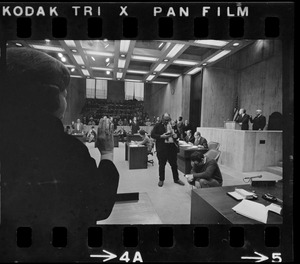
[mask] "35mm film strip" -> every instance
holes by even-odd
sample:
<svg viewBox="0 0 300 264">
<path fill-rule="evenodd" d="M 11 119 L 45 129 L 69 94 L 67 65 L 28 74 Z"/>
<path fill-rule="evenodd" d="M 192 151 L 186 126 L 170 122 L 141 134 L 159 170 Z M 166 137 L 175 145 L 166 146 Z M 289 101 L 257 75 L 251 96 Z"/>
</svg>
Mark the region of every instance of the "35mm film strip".
<svg viewBox="0 0 300 264">
<path fill-rule="evenodd" d="M 113 81 L 131 81 L 143 82 L 150 87 L 156 80 L 158 85 L 168 85 L 171 94 L 176 96 L 176 88 L 172 89 L 172 76 L 193 76 L 188 80 L 182 77 L 183 93 L 173 103 L 184 104 L 186 83 L 190 83 L 188 97 L 197 97 L 196 87 L 200 82 L 191 71 L 203 71 L 206 65 L 213 61 L 216 70 L 225 69 L 234 85 L 233 70 L 239 73 L 240 82 L 247 82 L 247 78 L 253 78 L 247 86 L 267 85 L 257 98 L 247 91 L 250 102 L 243 95 L 241 85 L 234 90 L 240 96 L 235 100 L 251 107 L 259 97 L 264 99 L 266 111 L 271 114 L 276 103 L 282 115 L 282 138 L 280 148 L 271 151 L 282 154 L 282 179 L 275 184 L 280 190 L 283 203 L 281 216 L 275 216 L 267 223 L 240 221 L 227 215 L 232 211 L 232 206 L 226 210 L 210 210 L 218 205 L 213 198 L 211 205 L 207 200 L 199 204 L 201 215 L 191 217 L 190 223 L 164 222 L 158 224 L 149 222 L 134 224 L 130 222 L 118 224 L 113 223 L 73 226 L 74 220 L 83 215 L 75 213 L 72 221 L 59 220 L 60 225 L 53 225 L 45 219 L 38 224 L 30 225 L 25 211 L 23 219 L 13 219 L 11 226 L 5 210 L 14 199 L 6 190 L 7 186 L 5 151 L 1 152 L 1 197 L 0 204 L 1 212 L 0 233 L 0 262 L 242 262 L 289 262 L 294 260 L 293 231 L 293 169 L 294 41 L 294 4 L 290 2 L 271 3 L 265 2 L 256 3 L 250 2 L 152 2 L 146 3 L 137 2 L 111 3 L 107 2 L 67 3 L 50 2 L 44 3 L 15 3 L 5 2 L 0 4 L 1 82 L 5 80 L 7 71 L 6 62 L 7 50 L 12 47 L 33 47 L 47 53 L 56 51 L 43 49 L 43 45 L 47 46 L 52 41 L 60 44 L 52 45 L 66 53 L 67 59 L 78 53 L 92 55 L 85 52 L 98 41 L 118 41 L 120 50 L 120 40 L 129 40 L 140 45 L 129 46 L 130 53 L 121 58 L 122 50 L 112 54 L 113 66 L 109 65 L 110 61 L 97 65 L 98 69 L 92 69 L 93 65 L 83 57 L 83 65 L 75 59 L 70 60 L 70 64 L 78 64 L 78 68 L 69 66 L 72 79 L 99 79 Z M 250 47 L 248 53 L 241 54 L 241 69 L 228 59 L 224 64 L 216 64 L 212 57 L 227 49 L 232 53 L 234 48 L 227 47 L 235 42 Z M 255 75 L 242 66 L 247 59 L 254 64 L 265 63 L 260 69 L 269 68 L 264 73 L 265 77 L 259 75 L 258 67 L 253 70 L 264 81 L 256 82 Z M 165 56 L 152 61 L 150 57 L 168 55 L 177 44 L 187 49 L 175 58 Z M 129 68 L 130 60 L 129 55 L 148 59 L 148 66 L 153 73 L 140 73 L 147 68 L 137 57 L 133 68 Z M 185 110 L 190 119 L 200 120 L 205 127 L 205 115 L 196 114 L 194 109 Z M 213 100 L 215 91 L 211 85 L 212 93 L 205 98 L 204 73 L 202 73 L 202 104 L 206 106 L 205 99 Z M 150 52 L 152 41 L 169 45 Z M 160 63 L 169 68 L 160 77 L 156 70 Z M 223 41 L 227 46 L 216 47 L 211 42 L 207 45 L 206 40 Z M 195 201 L 195 196 L 191 195 L 191 210 L 198 211 Z M 137 201 L 142 200 L 141 194 L 133 197 L 129 194 L 126 199 Z M 215 78 L 222 78 L 220 72 L 208 80 L 213 84 Z M 220 94 L 225 100 L 229 100 L 226 91 Z M 274 64 L 280 62 L 280 70 L 276 72 Z M 94 70 L 104 71 L 104 74 L 95 75 Z M 109 57 L 105 47 L 101 51 L 97 50 Z M 124 60 L 125 66 L 117 65 L 120 60 Z M 255 159 L 263 159 L 264 155 L 257 155 Z M 225 153 L 221 162 L 226 165 Z M 22 204 L 15 209 L 22 212 Z M 169 112 L 173 107 L 162 108 Z M 195 48 L 203 48 L 202 54 Z M 265 88 L 273 84 L 276 88 Z M 124 66 L 128 73 L 125 78 Z M 84 74 L 84 70 L 88 70 L 90 74 Z M 258 47 L 263 47 L 262 51 L 258 51 Z"/>
</svg>

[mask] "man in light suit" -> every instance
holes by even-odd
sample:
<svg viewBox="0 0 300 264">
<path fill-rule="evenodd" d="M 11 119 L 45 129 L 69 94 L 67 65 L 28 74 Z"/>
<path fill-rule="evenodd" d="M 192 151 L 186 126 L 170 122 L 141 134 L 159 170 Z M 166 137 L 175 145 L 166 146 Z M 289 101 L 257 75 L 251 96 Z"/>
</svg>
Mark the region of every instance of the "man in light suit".
<svg viewBox="0 0 300 264">
<path fill-rule="evenodd" d="M 73 134 L 83 134 L 84 126 L 80 119 L 77 119 L 77 121 L 74 126 Z"/>
<path fill-rule="evenodd" d="M 262 115 L 262 110 L 258 109 L 257 111 L 256 109 L 256 115 L 252 120 L 252 116 L 250 116 L 250 122 L 253 123 L 252 129 L 255 130 L 263 130 L 266 125 L 266 117 Z"/>
</svg>

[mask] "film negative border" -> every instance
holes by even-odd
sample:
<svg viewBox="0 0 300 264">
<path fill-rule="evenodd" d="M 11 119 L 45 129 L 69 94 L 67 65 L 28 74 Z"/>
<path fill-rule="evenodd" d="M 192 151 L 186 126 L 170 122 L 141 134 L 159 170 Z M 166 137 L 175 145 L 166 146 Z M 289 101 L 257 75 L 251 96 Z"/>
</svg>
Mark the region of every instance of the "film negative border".
<svg viewBox="0 0 300 264">
<path fill-rule="evenodd" d="M 143 3 L 143 5 L 135 3 L 34 3 L 0 3 L 0 39 L 3 44 L 6 40 L 27 39 L 104 39 L 138 39 L 142 40 L 165 39 L 184 40 L 202 38 L 233 39 L 253 39 L 276 38 L 284 40 L 283 49 L 290 50 L 290 43 L 294 41 L 294 9 L 292 3 L 244 3 Z M 80 230 L 86 234 L 86 240 L 79 243 L 83 248 L 73 248 L 67 243 L 73 236 L 71 230 L 66 227 L 55 227 L 54 236 L 49 229 L 49 252 L 44 252 L 44 260 L 52 260 L 52 253 L 62 261 L 103 262 L 109 261 L 132 262 L 176 262 L 205 262 L 252 261 L 287 262 L 293 260 L 293 251 L 292 190 L 291 180 L 293 171 L 289 166 L 291 162 L 287 148 L 291 145 L 285 135 L 284 143 L 289 146 L 284 147 L 284 202 L 283 225 L 153 225 L 135 226 L 119 225 L 95 226 L 88 230 Z M 36 243 L 35 230 L 28 227 L 20 227 L 10 239 L 16 247 L 16 256 L 21 259 L 34 253 Z M 284 108 L 287 114 L 290 110 L 289 105 L 290 90 L 283 89 Z M 283 70 L 284 77 L 283 84 L 290 87 L 291 81 L 290 67 Z M 72 250 L 83 250 L 85 254 L 81 259 L 72 260 Z M 283 61 L 287 62 L 294 53 L 288 51 Z M 8 260 L 2 255 L 0 262 Z M 291 125 L 286 122 L 287 127 L 291 130 Z"/>
<path fill-rule="evenodd" d="M 283 38 L 293 36 L 293 27 L 289 26 L 293 23 L 292 4 L 244 3 L 144 3 L 137 11 L 137 6 L 142 4 L 126 3 L 121 4 L 103 3 L 85 3 L 47 3 L 43 4 L 33 3 L 28 4 L 20 3 L 0 3 L 0 39 L 17 39 L 22 38 L 43 39 L 52 37 L 56 39 L 75 39 L 73 40 L 100 38 L 115 39 L 128 38 L 145 40 L 162 39 L 180 39 L 184 40 L 200 38 L 218 38 L 222 39 L 235 38 L 247 38 L 251 39 L 268 38 Z"/>
</svg>

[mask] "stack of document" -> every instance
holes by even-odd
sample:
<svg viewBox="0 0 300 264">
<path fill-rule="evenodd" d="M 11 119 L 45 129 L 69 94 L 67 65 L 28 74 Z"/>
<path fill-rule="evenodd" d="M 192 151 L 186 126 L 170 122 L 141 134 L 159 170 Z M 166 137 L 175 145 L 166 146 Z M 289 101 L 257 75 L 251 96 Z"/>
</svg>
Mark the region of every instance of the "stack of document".
<svg viewBox="0 0 300 264">
<path fill-rule="evenodd" d="M 249 199 L 253 199 L 255 196 L 255 194 L 251 192 L 247 191 L 243 189 L 236 188 L 235 191 L 229 192 L 226 193 L 234 198 L 234 199 L 238 200 Z"/>
<path fill-rule="evenodd" d="M 274 212 L 278 214 L 281 214 L 282 207 L 278 205 L 274 204 L 269 204 L 271 205 L 266 206 L 257 202 L 252 201 L 244 199 L 241 202 L 232 208 L 235 212 L 246 217 L 253 219 L 266 224 L 267 222 L 268 215 L 268 211 L 270 211 Z"/>
</svg>

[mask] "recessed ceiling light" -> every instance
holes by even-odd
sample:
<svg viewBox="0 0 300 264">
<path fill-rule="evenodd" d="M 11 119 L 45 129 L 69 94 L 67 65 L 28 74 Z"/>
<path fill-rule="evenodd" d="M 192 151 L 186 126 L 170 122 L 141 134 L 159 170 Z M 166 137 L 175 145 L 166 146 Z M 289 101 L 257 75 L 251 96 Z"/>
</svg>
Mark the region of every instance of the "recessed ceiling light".
<svg viewBox="0 0 300 264">
<path fill-rule="evenodd" d="M 36 45 L 29 45 L 32 47 L 36 49 L 46 50 L 51 51 L 62 52 L 65 50 L 59 47 L 52 46 Z"/>
<path fill-rule="evenodd" d="M 106 71 L 106 74 L 109 75 L 110 73 L 110 71 Z"/>
<path fill-rule="evenodd" d="M 106 66 L 109 66 L 110 64 L 111 63 L 107 63 Z"/>
<path fill-rule="evenodd" d="M 110 60 L 110 58 L 106 58 L 106 60 L 104 61 L 109 62 Z"/>
<path fill-rule="evenodd" d="M 207 61 L 209 62 L 213 62 L 217 60 L 231 52 L 231 50 L 224 50 L 222 51 L 216 55 L 212 57 Z"/>
<path fill-rule="evenodd" d="M 64 62 L 66 62 L 66 58 L 65 57 L 61 57 L 61 61 Z"/>
<path fill-rule="evenodd" d="M 90 68 L 94 70 L 107 71 L 112 71 L 112 69 L 111 68 L 99 67 L 92 67 Z"/>
<path fill-rule="evenodd" d="M 89 76 L 90 75 L 88 70 L 84 69 L 82 69 L 82 73 L 87 76 Z"/>
<path fill-rule="evenodd" d="M 154 81 L 151 83 L 160 84 L 168 84 L 168 82 Z"/>
<path fill-rule="evenodd" d="M 106 48 L 110 45 L 108 44 L 107 44 L 103 47 Z"/>
<path fill-rule="evenodd" d="M 172 58 L 173 57 L 186 45 L 183 44 L 176 44 L 167 55 L 166 57 Z"/>
<path fill-rule="evenodd" d="M 179 77 L 180 75 L 181 74 L 169 73 L 162 73 L 159 75 L 164 76 L 175 77 Z"/>
<path fill-rule="evenodd" d="M 86 54 L 91 55 L 105 56 L 112 57 L 114 54 L 110 52 L 102 52 L 90 50 L 88 50 L 87 49 Z"/>
<path fill-rule="evenodd" d="M 83 69 L 87 68 L 83 65 L 80 67 Z"/>
<path fill-rule="evenodd" d="M 158 48 L 161 48 L 162 47 L 164 43 L 163 42 L 159 44 Z"/>
<path fill-rule="evenodd" d="M 202 69 L 201 67 L 197 67 L 193 69 L 186 74 L 192 75 L 198 72 Z"/>
<path fill-rule="evenodd" d="M 72 47 L 76 47 L 75 41 L 73 40 L 64 40 L 64 42 L 68 45 L 66 46 Z"/>
<path fill-rule="evenodd" d="M 146 74 L 149 72 L 145 71 L 133 70 L 129 70 L 128 68 L 127 72 L 129 73 L 142 74 Z"/>
<path fill-rule="evenodd" d="M 74 53 L 77 53 L 77 50 L 75 49 L 70 50 Z"/>
<path fill-rule="evenodd" d="M 119 59 L 118 62 L 118 67 L 120 68 L 124 68 L 125 66 L 126 60 L 122 59 Z"/>
<path fill-rule="evenodd" d="M 94 62 L 95 60 L 95 59 L 92 55 L 91 58 Z"/>
<path fill-rule="evenodd" d="M 141 82 L 141 80 L 131 79 L 125 79 L 125 81 L 130 82 Z"/>
<path fill-rule="evenodd" d="M 50 41 L 50 39 L 45 39 L 45 42 L 49 43 Z"/>
<path fill-rule="evenodd" d="M 73 56 L 77 63 L 83 65 L 84 63 L 84 62 L 81 56 L 79 55 L 73 55 Z"/>
<path fill-rule="evenodd" d="M 146 79 L 146 80 L 150 81 L 156 76 L 154 75 L 149 75 Z"/>
<path fill-rule="evenodd" d="M 127 56 L 125 54 L 121 54 L 121 57 L 124 58 Z"/>
<path fill-rule="evenodd" d="M 221 47 L 226 45 L 227 43 L 228 45 L 228 41 L 214 40 L 195 40 L 195 43 L 200 44 L 214 46 Z"/>
<path fill-rule="evenodd" d="M 63 56 L 63 54 L 62 53 L 58 53 L 58 55 L 61 59 Z"/>
<path fill-rule="evenodd" d="M 121 40 L 120 43 L 120 52 L 123 53 L 127 53 L 129 49 L 130 44 L 130 40 Z"/>
<path fill-rule="evenodd" d="M 153 62 L 158 60 L 157 58 L 144 56 L 136 55 L 132 55 L 131 59 L 132 58 L 134 60 L 149 61 Z"/>
<path fill-rule="evenodd" d="M 73 68 L 72 67 L 71 72 L 74 72 L 75 70 L 75 68 Z"/>
<path fill-rule="evenodd" d="M 156 72 L 160 71 L 167 65 L 164 63 L 162 63 L 158 65 L 154 70 Z"/>
<path fill-rule="evenodd" d="M 153 75 L 156 75 L 156 72 L 153 72 Z"/>
<path fill-rule="evenodd" d="M 16 46 L 20 47 L 24 46 L 20 43 L 15 43 Z"/>
<path fill-rule="evenodd" d="M 201 64 L 204 66 L 208 64 L 206 63 Z"/>
<path fill-rule="evenodd" d="M 232 45 L 234 46 L 239 46 L 241 44 L 237 42 Z"/>
<path fill-rule="evenodd" d="M 109 40 L 107 39 L 102 40 L 105 42 L 106 42 Z"/>
<path fill-rule="evenodd" d="M 170 61 L 167 59 L 162 60 L 165 62 L 166 62 Z"/>
<path fill-rule="evenodd" d="M 197 63 L 199 62 L 184 60 L 174 60 L 173 63 L 177 64 L 186 65 L 190 65 L 191 66 L 199 64 Z"/>
<path fill-rule="evenodd" d="M 117 78 L 122 78 L 123 74 L 122 72 L 117 72 Z"/>
</svg>

